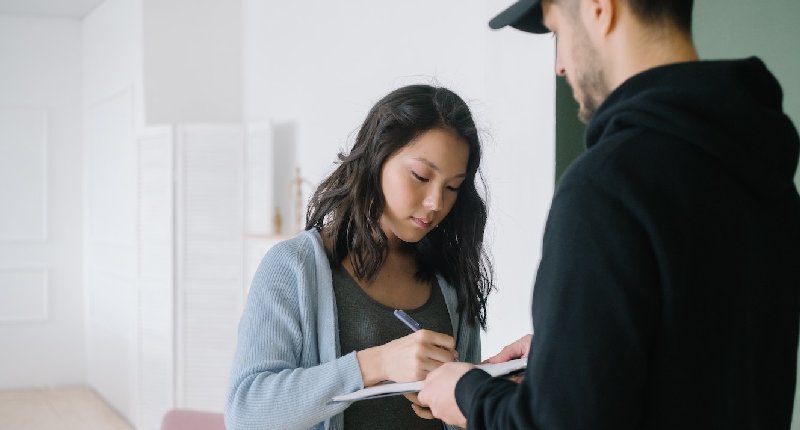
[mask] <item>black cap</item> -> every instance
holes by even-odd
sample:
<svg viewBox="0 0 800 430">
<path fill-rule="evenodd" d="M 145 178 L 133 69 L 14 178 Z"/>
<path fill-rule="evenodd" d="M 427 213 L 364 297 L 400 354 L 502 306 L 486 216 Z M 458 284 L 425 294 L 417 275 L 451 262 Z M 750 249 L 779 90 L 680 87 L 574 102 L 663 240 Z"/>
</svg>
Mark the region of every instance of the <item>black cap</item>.
<svg viewBox="0 0 800 430">
<path fill-rule="evenodd" d="M 499 29 L 508 25 L 522 31 L 540 34 L 549 33 L 550 31 L 543 23 L 543 14 L 541 6 L 541 0 L 519 0 L 496 16 L 488 23 L 491 29 Z"/>
</svg>

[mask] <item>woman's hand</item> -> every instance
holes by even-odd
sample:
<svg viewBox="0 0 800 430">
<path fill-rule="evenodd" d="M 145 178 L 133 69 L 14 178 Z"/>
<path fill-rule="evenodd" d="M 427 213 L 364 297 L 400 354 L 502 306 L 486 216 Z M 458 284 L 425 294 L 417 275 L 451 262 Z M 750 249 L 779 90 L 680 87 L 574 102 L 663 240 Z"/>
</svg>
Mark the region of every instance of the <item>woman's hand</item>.
<svg viewBox="0 0 800 430">
<path fill-rule="evenodd" d="M 424 419 L 435 419 L 430 410 L 427 406 L 422 405 L 419 401 L 417 393 L 407 393 L 403 394 L 411 403 L 412 409 L 416 415 Z"/>
<path fill-rule="evenodd" d="M 425 379 L 426 375 L 440 366 L 444 363 L 454 361 L 457 356 L 453 337 L 440 333 L 427 330 L 421 330 L 382 345 L 356 352 L 365 387 L 387 380 L 398 382 L 409 382 Z"/>
</svg>

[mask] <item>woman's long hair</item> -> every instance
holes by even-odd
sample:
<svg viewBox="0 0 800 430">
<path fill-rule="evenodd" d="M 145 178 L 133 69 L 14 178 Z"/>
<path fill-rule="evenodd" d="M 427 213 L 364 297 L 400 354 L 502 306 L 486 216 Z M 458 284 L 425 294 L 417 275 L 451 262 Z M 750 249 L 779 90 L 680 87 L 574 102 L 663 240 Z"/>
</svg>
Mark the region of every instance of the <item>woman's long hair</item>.
<svg viewBox="0 0 800 430">
<path fill-rule="evenodd" d="M 359 279 L 373 281 L 388 254 L 388 240 L 379 223 L 385 204 L 380 181 L 382 167 L 387 159 L 424 132 L 438 128 L 452 131 L 465 140 L 469 147 L 466 177 L 459 189 L 455 204 L 439 225 L 413 246 L 415 250 L 418 279 L 432 281 L 437 272 L 457 290 L 459 312 L 467 311 L 468 321 L 486 328 L 486 299 L 493 286 L 492 267 L 484 248 L 484 231 L 487 219 L 487 207 L 476 186 L 479 180 L 484 190 L 485 184 L 479 170 L 481 146 L 477 130 L 468 106 L 460 97 L 448 89 L 423 85 L 410 85 L 393 91 L 381 99 L 369 112 L 358 133 L 350 154 L 339 153 L 339 166 L 318 186 L 308 206 L 306 230 L 316 227 L 332 239 L 331 259 L 341 263 L 349 254 L 355 274 Z"/>
</svg>

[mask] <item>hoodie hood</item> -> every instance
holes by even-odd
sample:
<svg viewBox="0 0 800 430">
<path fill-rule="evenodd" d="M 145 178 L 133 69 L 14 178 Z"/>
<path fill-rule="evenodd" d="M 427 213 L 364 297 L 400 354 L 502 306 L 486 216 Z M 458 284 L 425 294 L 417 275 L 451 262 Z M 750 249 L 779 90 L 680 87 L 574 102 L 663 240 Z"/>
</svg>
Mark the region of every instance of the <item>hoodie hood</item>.
<svg viewBox="0 0 800 430">
<path fill-rule="evenodd" d="M 630 78 L 612 92 L 596 112 L 587 129 L 586 142 L 588 148 L 613 137 L 618 132 L 639 128 L 674 136 L 678 141 L 697 146 L 718 160 L 734 175 L 757 192 L 769 194 L 780 193 L 790 186 L 794 189 L 793 178 L 797 166 L 800 143 L 796 129 L 782 110 L 782 91 L 780 85 L 759 58 L 750 58 L 745 60 L 692 62 L 667 65 L 648 70 Z"/>
</svg>

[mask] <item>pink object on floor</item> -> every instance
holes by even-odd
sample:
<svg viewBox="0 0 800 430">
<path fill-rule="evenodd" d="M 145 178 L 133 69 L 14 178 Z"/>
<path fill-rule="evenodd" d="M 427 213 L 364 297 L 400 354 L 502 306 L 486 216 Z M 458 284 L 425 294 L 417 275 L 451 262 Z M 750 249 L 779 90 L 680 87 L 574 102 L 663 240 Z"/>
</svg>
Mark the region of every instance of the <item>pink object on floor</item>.
<svg viewBox="0 0 800 430">
<path fill-rule="evenodd" d="M 172 409 L 165 415 L 161 426 L 161 430 L 225 430 L 223 414 L 183 409 Z"/>
</svg>

